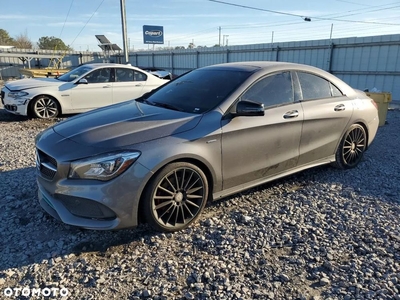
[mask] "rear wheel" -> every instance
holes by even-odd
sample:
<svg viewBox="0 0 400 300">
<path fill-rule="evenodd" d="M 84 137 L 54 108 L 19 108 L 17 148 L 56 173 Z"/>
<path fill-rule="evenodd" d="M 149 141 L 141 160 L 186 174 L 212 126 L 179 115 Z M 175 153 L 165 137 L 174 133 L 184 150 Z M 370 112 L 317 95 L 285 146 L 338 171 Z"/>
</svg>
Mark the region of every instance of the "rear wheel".
<svg viewBox="0 0 400 300">
<path fill-rule="evenodd" d="M 38 118 L 47 119 L 54 118 L 58 116 L 60 112 L 60 108 L 58 103 L 56 99 L 50 96 L 43 95 L 33 99 L 32 108 L 32 112 L 34 116 Z"/>
<path fill-rule="evenodd" d="M 146 190 L 143 206 L 146 220 L 155 230 L 165 232 L 172 232 L 184 229 L 194 222 L 198 219 L 207 201 L 208 195 L 208 184 L 207 179 L 203 171 L 198 167 L 192 164 L 184 162 L 176 162 L 168 165 L 161 170 L 150 183 Z"/>
<path fill-rule="evenodd" d="M 336 161 L 333 166 L 343 169 L 348 169 L 356 167 L 362 159 L 364 153 L 366 149 L 367 143 L 367 138 L 365 129 L 361 125 L 357 124 L 352 124 L 342 139 L 335 155 Z"/>
</svg>

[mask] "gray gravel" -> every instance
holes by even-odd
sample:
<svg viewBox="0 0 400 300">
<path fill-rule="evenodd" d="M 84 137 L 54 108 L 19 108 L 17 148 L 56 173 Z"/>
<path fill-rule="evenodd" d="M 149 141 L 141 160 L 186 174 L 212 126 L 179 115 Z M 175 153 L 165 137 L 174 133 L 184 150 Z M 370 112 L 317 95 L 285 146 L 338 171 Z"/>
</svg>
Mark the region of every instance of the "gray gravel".
<svg viewBox="0 0 400 300">
<path fill-rule="evenodd" d="M 0 299 L 252 299 L 400 299 L 400 158 L 400 110 L 388 111 L 388 124 L 380 128 L 376 139 L 357 169 L 342 171 L 326 166 L 303 172 L 213 203 L 209 204 L 199 222 L 188 229 L 174 234 L 159 234 L 142 225 L 135 229 L 107 232 L 82 230 L 62 224 L 45 214 L 38 204 L 36 193 L 34 158 L 34 136 L 55 121 L 34 120 L 10 115 L 0 109 Z"/>
</svg>

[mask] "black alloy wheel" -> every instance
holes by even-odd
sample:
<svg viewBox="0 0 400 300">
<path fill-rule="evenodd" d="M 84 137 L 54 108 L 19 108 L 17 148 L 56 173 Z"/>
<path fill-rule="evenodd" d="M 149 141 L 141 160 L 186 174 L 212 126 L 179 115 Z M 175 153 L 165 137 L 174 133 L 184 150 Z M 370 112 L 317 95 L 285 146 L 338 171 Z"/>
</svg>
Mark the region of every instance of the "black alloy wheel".
<svg viewBox="0 0 400 300">
<path fill-rule="evenodd" d="M 161 170 L 152 181 L 148 187 L 145 198 L 145 216 L 147 221 L 155 230 L 165 232 L 172 232 L 184 229 L 198 219 L 207 201 L 208 195 L 208 184 L 207 179 L 203 171 L 198 167 L 192 164 L 184 162 L 176 162 L 168 165 Z"/>
<path fill-rule="evenodd" d="M 365 129 L 361 125 L 357 124 L 353 124 L 347 131 L 342 140 L 337 150 L 336 155 L 336 159 L 335 166 L 342 169 L 348 169 L 356 167 L 362 159 L 367 146 L 367 137 Z"/>
</svg>

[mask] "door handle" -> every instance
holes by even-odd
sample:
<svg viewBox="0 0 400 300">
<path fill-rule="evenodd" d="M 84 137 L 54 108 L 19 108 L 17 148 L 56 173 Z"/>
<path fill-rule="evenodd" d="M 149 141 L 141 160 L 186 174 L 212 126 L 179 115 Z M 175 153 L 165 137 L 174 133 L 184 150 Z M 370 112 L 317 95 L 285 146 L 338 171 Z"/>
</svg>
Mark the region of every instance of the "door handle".
<svg viewBox="0 0 400 300">
<path fill-rule="evenodd" d="M 334 111 L 344 111 L 345 109 L 345 105 L 344 104 L 340 104 L 336 106 L 335 105 Z"/>
<path fill-rule="evenodd" d="M 294 111 L 289 111 L 284 114 L 283 117 L 285 119 L 294 118 L 299 116 L 299 114 L 297 110 L 292 110 Z"/>
<path fill-rule="evenodd" d="M 142 84 L 137 84 L 134 86 L 138 87 L 143 85 Z"/>
<path fill-rule="evenodd" d="M 106 85 L 104 86 L 102 87 L 104 88 L 111 88 L 111 85 Z"/>
</svg>

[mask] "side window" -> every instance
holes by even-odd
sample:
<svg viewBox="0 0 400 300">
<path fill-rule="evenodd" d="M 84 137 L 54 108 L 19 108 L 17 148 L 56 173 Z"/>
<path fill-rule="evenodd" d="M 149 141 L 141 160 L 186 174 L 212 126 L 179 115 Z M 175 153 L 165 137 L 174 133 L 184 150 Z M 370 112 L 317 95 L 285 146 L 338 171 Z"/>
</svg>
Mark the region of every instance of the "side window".
<svg viewBox="0 0 400 300">
<path fill-rule="evenodd" d="M 116 72 L 115 82 L 129 82 L 134 81 L 134 70 L 125 68 L 118 68 L 117 67 Z"/>
<path fill-rule="evenodd" d="M 134 71 L 134 81 L 146 81 L 147 79 L 147 75 L 138 71 Z"/>
<path fill-rule="evenodd" d="M 343 96 L 342 92 L 334 85 L 332 83 L 330 84 L 331 88 L 332 96 L 334 97 Z"/>
<path fill-rule="evenodd" d="M 266 77 L 262 79 L 256 83 L 248 90 L 245 93 L 241 98 L 245 100 L 250 100 L 258 102 L 263 103 L 265 107 L 286 104 L 294 102 L 294 98 L 292 84 L 291 76 L 290 72 L 283 72 Z"/>
<path fill-rule="evenodd" d="M 303 96 L 303 100 L 317 99 L 324 98 L 328 98 L 332 97 L 331 88 L 331 83 L 325 79 L 315 75 L 309 73 L 301 72 L 297 73 L 301 88 Z M 339 90 L 337 91 L 341 94 Z"/>
<path fill-rule="evenodd" d="M 110 68 L 101 68 L 103 69 L 99 69 L 95 70 L 84 77 L 88 82 L 89 83 L 102 83 L 109 82 L 110 80 Z"/>
</svg>

